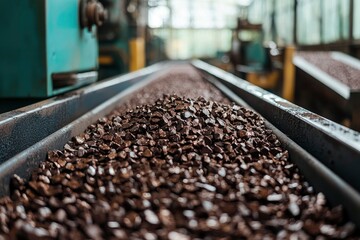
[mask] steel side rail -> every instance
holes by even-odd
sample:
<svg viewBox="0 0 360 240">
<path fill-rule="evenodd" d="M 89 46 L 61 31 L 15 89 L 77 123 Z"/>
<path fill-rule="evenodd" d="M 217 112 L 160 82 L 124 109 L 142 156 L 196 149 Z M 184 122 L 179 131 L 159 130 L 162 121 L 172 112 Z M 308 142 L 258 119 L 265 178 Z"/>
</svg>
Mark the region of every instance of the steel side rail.
<svg viewBox="0 0 360 240">
<path fill-rule="evenodd" d="M 17 154 L 0 165 L 0 197 L 7 195 L 10 193 L 9 189 L 11 177 L 16 174 L 26 179 L 30 177 L 32 171 L 38 167 L 41 162 L 45 161 L 49 150 L 62 149 L 67 142 L 74 136 L 81 134 L 89 126 L 94 123 L 100 118 L 108 114 L 118 106 L 125 101 L 127 96 L 151 83 L 152 81 L 157 79 L 160 75 L 165 73 L 161 72 L 158 74 L 154 74 L 139 82 L 121 92 L 99 105 L 80 117 L 61 128 L 34 144 L 30 147 Z"/>
<path fill-rule="evenodd" d="M 156 72 L 164 67 L 165 63 L 159 63 L 139 71 L 112 78 L 56 97 L 51 98 L 29 106 L 5 113 L 0 115 L 0 164 L 27 148 L 31 146 L 82 115 L 132 85 L 140 81 L 147 76 Z"/>
<path fill-rule="evenodd" d="M 339 176 L 360 192 L 360 136 L 359 132 L 354 131 L 304 109 L 258 87 L 227 72 L 201 61 L 197 60 L 192 62 L 193 66 L 205 73 L 214 77 L 229 88 L 278 129 L 299 145 Z"/>
<path fill-rule="evenodd" d="M 360 193 L 333 172 L 318 160 L 293 141 L 286 135 L 265 119 L 266 126 L 272 130 L 277 136 L 282 144 L 283 147 L 289 151 L 289 160 L 295 163 L 305 177 L 306 180 L 314 187 L 317 192 L 323 192 L 331 204 L 334 206 L 341 204 L 344 208 L 350 219 L 360 228 Z M 203 74 L 204 78 L 214 85 L 230 99 L 237 104 L 242 105 L 248 108 L 254 109 L 246 103 L 246 102 L 218 80 L 211 75 Z"/>
</svg>

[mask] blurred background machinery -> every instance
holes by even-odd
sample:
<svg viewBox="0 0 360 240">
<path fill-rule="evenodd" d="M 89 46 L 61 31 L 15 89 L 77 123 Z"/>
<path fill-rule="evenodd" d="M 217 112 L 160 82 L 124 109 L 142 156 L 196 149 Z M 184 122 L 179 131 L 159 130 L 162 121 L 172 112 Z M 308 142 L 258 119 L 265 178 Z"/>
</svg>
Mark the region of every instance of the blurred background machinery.
<svg viewBox="0 0 360 240">
<path fill-rule="evenodd" d="M 129 27 L 129 22 L 126 15 L 126 2 L 118 0 L 117 1 L 109 0 L 102 0 L 100 1 L 108 11 L 108 21 L 106 21 L 102 27 L 98 29 L 98 38 L 100 46 L 99 53 L 100 79 L 126 72 L 128 71 L 129 65 L 129 45 L 128 43 L 132 33 L 130 32 Z"/>
<path fill-rule="evenodd" d="M 100 79 L 102 79 L 131 71 L 134 71 L 159 61 L 167 59 L 164 48 L 166 42 L 161 38 L 152 34 L 147 26 L 148 12 L 148 5 L 147 1 L 133 0 L 99 0 L 108 11 L 109 19 L 98 29 L 99 51 Z"/>
<path fill-rule="evenodd" d="M 146 29 L 147 5 L 145 1 L 135 0 L 99 0 L 109 12 L 109 19 L 105 23 L 98 31 L 98 36 L 100 47 L 99 55 L 100 73 L 100 78 L 103 79 L 112 76 L 140 69 L 145 67 L 145 43 Z"/>
</svg>

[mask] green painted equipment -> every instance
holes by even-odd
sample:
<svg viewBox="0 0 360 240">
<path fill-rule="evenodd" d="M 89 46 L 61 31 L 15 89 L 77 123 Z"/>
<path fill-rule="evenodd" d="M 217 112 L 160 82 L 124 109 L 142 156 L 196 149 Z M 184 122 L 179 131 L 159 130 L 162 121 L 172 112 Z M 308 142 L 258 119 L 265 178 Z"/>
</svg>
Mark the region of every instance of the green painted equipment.
<svg viewBox="0 0 360 240">
<path fill-rule="evenodd" d="M 106 17 L 106 12 L 98 2 L 94 0 L 79 1 L 75 0 L 13 0 L 9 1 L 0 1 L 0 19 L 2 34 L 0 41 L 0 98 L 13 98 L 46 97 L 55 95 L 97 80 L 98 54 L 98 47 L 96 35 L 96 28 L 92 25 L 101 25 Z"/>
<path fill-rule="evenodd" d="M 99 49 L 99 63 L 100 67 L 99 72 L 100 79 L 102 79 L 121 74 L 129 71 L 129 57 L 130 53 L 129 48 L 129 40 L 131 36 L 127 14 L 127 1 L 123 0 L 99 0 L 108 10 L 108 20 L 98 29 Z"/>
</svg>

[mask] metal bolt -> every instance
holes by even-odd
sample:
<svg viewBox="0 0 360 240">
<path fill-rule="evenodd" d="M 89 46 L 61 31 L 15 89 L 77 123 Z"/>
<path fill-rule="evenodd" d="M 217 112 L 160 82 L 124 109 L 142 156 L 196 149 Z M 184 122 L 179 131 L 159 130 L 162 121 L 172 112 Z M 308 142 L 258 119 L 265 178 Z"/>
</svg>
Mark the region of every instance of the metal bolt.
<svg viewBox="0 0 360 240">
<path fill-rule="evenodd" d="M 104 8 L 102 4 L 96 0 L 82 0 L 80 3 L 80 19 L 81 25 L 84 29 L 86 26 L 90 32 L 91 30 L 93 25 L 97 26 L 101 26 L 107 18 L 108 16 L 107 10 L 105 9 Z"/>
</svg>

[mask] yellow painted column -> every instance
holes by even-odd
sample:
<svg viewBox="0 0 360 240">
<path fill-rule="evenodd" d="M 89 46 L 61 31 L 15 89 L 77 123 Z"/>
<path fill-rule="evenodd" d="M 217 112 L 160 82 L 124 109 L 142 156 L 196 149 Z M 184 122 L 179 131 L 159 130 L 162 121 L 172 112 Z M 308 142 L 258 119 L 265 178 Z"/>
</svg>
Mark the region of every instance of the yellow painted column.
<svg viewBox="0 0 360 240">
<path fill-rule="evenodd" d="M 145 42 L 144 38 L 134 38 L 129 41 L 130 49 L 130 72 L 135 71 L 145 67 Z"/>
<path fill-rule="evenodd" d="M 283 86 L 282 97 L 292 102 L 294 101 L 295 89 L 295 67 L 293 63 L 293 59 L 295 52 L 295 47 L 293 46 L 287 46 L 285 49 L 284 61 L 283 80 Z"/>
<path fill-rule="evenodd" d="M 265 89 L 274 89 L 276 86 L 280 75 L 279 72 L 280 71 L 274 70 L 268 73 L 259 73 L 251 72 L 247 73 L 246 79 L 251 83 Z"/>
</svg>

